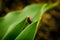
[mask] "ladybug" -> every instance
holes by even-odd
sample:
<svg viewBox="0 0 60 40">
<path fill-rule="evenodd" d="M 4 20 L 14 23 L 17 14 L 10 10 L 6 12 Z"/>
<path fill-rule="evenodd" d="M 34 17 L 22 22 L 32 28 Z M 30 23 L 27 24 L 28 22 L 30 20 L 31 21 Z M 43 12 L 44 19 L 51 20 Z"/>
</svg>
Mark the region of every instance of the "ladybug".
<svg viewBox="0 0 60 40">
<path fill-rule="evenodd" d="M 32 19 L 28 17 L 27 20 L 30 25 L 32 23 Z"/>
</svg>

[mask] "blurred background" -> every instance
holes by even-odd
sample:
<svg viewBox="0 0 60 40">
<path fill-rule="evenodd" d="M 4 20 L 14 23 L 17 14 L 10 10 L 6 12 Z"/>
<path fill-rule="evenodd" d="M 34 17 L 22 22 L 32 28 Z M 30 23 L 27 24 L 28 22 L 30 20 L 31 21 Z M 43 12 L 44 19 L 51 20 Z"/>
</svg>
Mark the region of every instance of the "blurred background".
<svg viewBox="0 0 60 40">
<path fill-rule="evenodd" d="M 60 0 L 0 0 L 0 17 L 1 17 L 5 16 L 8 12 L 19 10 L 23 10 L 24 7 L 31 4 L 34 4 L 41 3 L 39 4 L 44 3 L 51 4 L 52 3 L 59 2 L 59 5 L 55 7 L 54 8 L 49 10 L 45 13 L 44 14 L 42 17 L 41 23 L 40 24 L 36 35 L 35 40 L 60 40 Z"/>
</svg>

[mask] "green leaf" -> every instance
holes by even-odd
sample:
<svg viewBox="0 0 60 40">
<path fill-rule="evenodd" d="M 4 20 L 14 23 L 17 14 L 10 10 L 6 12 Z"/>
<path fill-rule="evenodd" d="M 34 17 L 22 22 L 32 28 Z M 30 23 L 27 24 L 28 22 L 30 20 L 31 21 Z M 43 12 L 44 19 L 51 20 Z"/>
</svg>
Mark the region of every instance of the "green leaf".
<svg viewBox="0 0 60 40">
<path fill-rule="evenodd" d="M 16 38 L 16 40 L 31 40 L 34 39 L 36 33 L 35 32 L 37 31 L 37 28 L 38 28 L 37 22 L 35 25 L 32 24 L 32 25 L 30 25 L 30 27 L 28 25 L 27 27 L 26 30 L 23 30 L 22 33 L 20 33 L 20 35 L 18 35 L 18 37 Z M 40 11 L 40 10 L 38 10 L 38 14 L 36 13 L 37 15 L 36 15 L 33 17 L 34 22 L 36 22 L 39 19 L 39 17 L 41 17 L 40 12 L 43 11 L 43 10 Z M 43 7 L 45 7 L 45 4 L 43 5 L 43 7 L 41 7 L 41 9 L 43 8 L 44 9 Z M 30 29 L 31 31 L 29 31 L 29 29 L 31 26 L 32 28 Z M 31 36 L 28 37 L 28 35 L 31 35 Z M 33 34 L 29 34 L 29 32 Z M 38 8 L 37 6 L 36 8 Z M 33 32 L 32 30 L 34 30 Z M 34 11 L 37 12 L 37 11 Z M 34 27 L 36 27 L 34 28 Z M 23 36 L 23 35 L 25 35 Z M 32 36 L 32 35 L 34 35 Z M 34 7 L 33 7 L 34 8 Z M 27 11 L 27 10 L 26 11 Z M 33 13 L 32 13 L 33 14 Z M 32 29 L 33 28 L 33 29 Z M 27 31 L 28 31 L 28 32 Z M 25 37 L 24 37 L 25 36 Z M 31 37 L 31 38 L 30 38 Z"/>
<path fill-rule="evenodd" d="M 28 40 L 26 39 L 30 40 L 34 40 L 38 27 L 39 24 L 42 16 L 43 14 L 44 13 L 51 8 L 55 7 L 57 4 L 56 5 L 54 4 L 49 5 L 49 6 L 45 4 L 33 4 L 35 5 L 31 5 L 24 8 L 24 10 L 20 11 L 16 11 L 8 13 L 5 17 L 0 18 L 0 32 L 1 36 L 0 34 L 0 40 L 2 39 L 3 40 L 15 40 L 13 39 L 18 40 Z M 25 21 L 26 17 L 28 17 L 32 18 L 32 22 L 33 20 L 32 24 L 28 25 L 30 24 L 26 24 L 26 19 Z M 23 31 L 23 27 L 26 25 L 27 26 Z M 20 31 L 19 29 L 20 27 Z M 54 5 L 54 6 L 53 7 L 53 5 Z M 29 35 L 29 36 L 28 37 L 28 35 Z"/>
<path fill-rule="evenodd" d="M 32 18 L 32 20 L 34 16 L 35 18 L 35 16 L 40 10 L 42 6 L 42 4 L 33 4 L 35 5 L 30 5 L 24 8 L 25 9 L 21 12 L 23 13 L 28 17 Z"/>
<path fill-rule="evenodd" d="M 9 33 L 6 33 L 2 40 L 14 40 L 19 33 L 23 30 L 26 23 L 26 19 L 23 20 L 12 29 L 10 30 L 12 31 L 6 31 Z M 12 35 L 13 35 L 13 36 L 12 37 Z"/>
<path fill-rule="evenodd" d="M 35 34 L 36 34 L 38 26 L 39 25 L 41 18 L 44 12 L 45 13 L 47 10 L 49 10 L 48 8 L 45 12 L 45 8 L 47 7 L 47 4 L 45 4 L 41 6 L 40 10 L 37 11 L 37 14 L 36 11 L 35 12 L 36 13 L 35 16 L 33 17 L 34 22 L 38 20 L 37 24 L 34 25 L 32 24 L 32 25 L 30 25 L 30 27 L 28 25 L 25 30 L 22 31 L 17 37 L 15 40 L 34 40 Z M 55 6 L 49 7 L 51 8 Z M 31 28 L 30 30 L 28 29 Z M 30 11 L 33 10 L 32 9 Z M 34 27 L 36 27 L 35 29 Z M 34 30 L 33 32 L 32 30 Z M 31 33 L 33 33 L 31 34 Z M 28 35 L 30 35 L 28 36 Z M 33 7 L 34 8 L 34 7 Z M 36 7 L 37 8 L 37 7 Z M 32 13 L 33 14 L 33 13 Z M 31 28 L 32 27 L 32 28 Z M 33 28 L 33 29 L 32 28 Z M 30 31 L 31 30 L 31 31 Z M 33 35 L 33 36 L 32 36 Z"/>
<path fill-rule="evenodd" d="M 31 38 L 33 38 L 36 30 L 37 22 L 30 24 L 29 26 L 25 28 L 15 40 L 34 40 Z M 28 35 L 28 36 L 27 37 L 27 35 Z"/>
<path fill-rule="evenodd" d="M 13 28 L 23 20 L 26 18 L 25 16 L 21 15 L 20 11 L 15 11 L 17 12 L 12 12 L 7 14 L 6 16 L 1 19 L 3 21 L 0 21 L 0 32 L 1 36 L 0 34 L 0 39 L 4 37 L 2 36 L 4 36 L 10 32 Z M 22 16 L 23 16 L 23 17 L 22 18 Z"/>
<path fill-rule="evenodd" d="M 53 8 L 59 4 L 57 1 L 56 3 L 50 4 L 46 6 L 45 11 L 46 11 Z"/>
<path fill-rule="evenodd" d="M 3 33 L 2 36 L 3 37 L 2 39 L 5 38 L 5 36 L 7 36 L 8 34 L 11 33 L 11 31 L 13 30 L 15 26 L 16 26 L 18 23 L 21 22 L 23 19 L 26 18 L 27 16 L 32 17 L 38 12 L 38 9 L 40 8 L 41 5 L 40 4 L 38 5 L 37 4 L 33 6 L 36 6 L 38 8 L 37 10 L 35 10 L 35 7 L 32 6 L 30 6 L 30 8 L 28 7 L 28 9 L 26 8 L 21 13 L 19 11 L 9 13 L 4 17 L 3 25 L 1 29 L 5 29 L 0 32 Z M 26 13 L 27 10 L 30 10 Z M 33 8 L 32 11 L 31 8 Z M 36 12 L 33 12 L 33 11 L 36 11 Z M 26 11 L 25 10 L 26 10 Z M 29 14 L 28 13 L 29 13 Z M 27 14 L 28 14 L 28 15 Z M 4 27 L 4 28 L 3 27 Z M 14 32 L 15 33 L 15 32 Z M 4 36 L 4 37 L 3 36 Z M 1 37 L 0 37 L 1 38 Z"/>
</svg>

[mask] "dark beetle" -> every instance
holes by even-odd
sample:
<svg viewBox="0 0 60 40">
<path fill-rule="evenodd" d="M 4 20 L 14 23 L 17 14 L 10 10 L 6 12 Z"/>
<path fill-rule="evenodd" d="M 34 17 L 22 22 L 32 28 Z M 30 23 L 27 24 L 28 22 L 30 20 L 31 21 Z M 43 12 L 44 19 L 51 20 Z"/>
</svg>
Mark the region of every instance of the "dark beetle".
<svg viewBox="0 0 60 40">
<path fill-rule="evenodd" d="M 30 25 L 32 23 L 32 19 L 29 17 L 28 16 L 27 20 Z"/>
</svg>

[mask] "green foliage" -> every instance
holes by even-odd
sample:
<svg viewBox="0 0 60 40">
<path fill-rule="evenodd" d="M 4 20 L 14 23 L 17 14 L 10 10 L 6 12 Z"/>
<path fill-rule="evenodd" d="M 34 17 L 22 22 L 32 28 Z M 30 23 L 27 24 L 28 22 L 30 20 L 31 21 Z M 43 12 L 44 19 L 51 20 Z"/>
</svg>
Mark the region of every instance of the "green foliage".
<svg viewBox="0 0 60 40">
<path fill-rule="evenodd" d="M 51 5 L 45 4 L 38 4 L 30 5 L 26 7 L 21 11 L 16 11 L 8 13 L 7 15 L 1 18 L 0 19 L 0 40 L 34 40 L 38 27 L 39 23 L 40 23 L 41 17 L 43 14 L 44 13 L 48 10 L 56 6 L 57 6 L 58 3 L 53 3 L 55 4 L 49 4 Z M 27 21 L 28 16 L 30 19 L 31 17 L 33 22 L 32 22 L 30 25 Z"/>
</svg>

